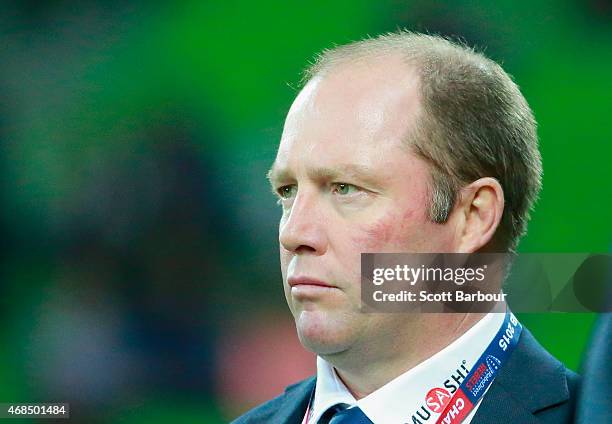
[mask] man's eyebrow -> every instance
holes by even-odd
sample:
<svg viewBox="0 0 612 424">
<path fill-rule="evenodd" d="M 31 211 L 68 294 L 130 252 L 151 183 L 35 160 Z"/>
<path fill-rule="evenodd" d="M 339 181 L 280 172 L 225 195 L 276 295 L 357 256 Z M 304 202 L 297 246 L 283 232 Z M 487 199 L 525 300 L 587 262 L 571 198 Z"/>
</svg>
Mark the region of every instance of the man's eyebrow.
<svg viewBox="0 0 612 424">
<path fill-rule="evenodd" d="M 349 179 L 372 184 L 379 182 L 380 178 L 376 172 L 368 166 L 359 164 L 342 164 L 332 167 L 319 167 L 313 168 L 307 171 L 310 179 L 318 181 L 331 181 L 336 180 Z M 292 172 L 288 169 L 274 166 L 268 171 L 267 177 L 271 184 L 278 182 L 287 182 L 295 179 Z"/>
<path fill-rule="evenodd" d="M 368 166 L 357 164 L 342 164 L 332 167 L 319 167 L 312 169 L 309 173 L 309 177 L 315 180 L 336 181 L 347 179 L 368 183 L 373 183 L 377 180 L 375 172 Z"/>
<path fill-rule="evenodd" d="M 274 164 L 267 173 L 267 178 L 271 185 L 277 182 L 283 182 L 292 179 L 292 173 L 288 169 L 284 168 L 279 168 Z"/>
</svg>

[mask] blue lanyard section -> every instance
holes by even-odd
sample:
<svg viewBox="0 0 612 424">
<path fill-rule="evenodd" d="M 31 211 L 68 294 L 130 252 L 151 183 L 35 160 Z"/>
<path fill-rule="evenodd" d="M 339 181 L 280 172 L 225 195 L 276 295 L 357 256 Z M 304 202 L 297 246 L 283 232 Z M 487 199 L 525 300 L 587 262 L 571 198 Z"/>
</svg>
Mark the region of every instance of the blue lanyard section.
<svg viewBox="0 0 612 424">
<path fill-rule="evenodd" d="M 516 346 L 522 330 L 522 326 L 513 313 L 507 310 L 504 322 L 490 344 L 476 362 L 474 366 L 462 383 L 459 388 L 463 391 L 469 400 L 475 405 L 484 394 L 493 381 L 501 368 L 505 363 Z"/>
</svg>

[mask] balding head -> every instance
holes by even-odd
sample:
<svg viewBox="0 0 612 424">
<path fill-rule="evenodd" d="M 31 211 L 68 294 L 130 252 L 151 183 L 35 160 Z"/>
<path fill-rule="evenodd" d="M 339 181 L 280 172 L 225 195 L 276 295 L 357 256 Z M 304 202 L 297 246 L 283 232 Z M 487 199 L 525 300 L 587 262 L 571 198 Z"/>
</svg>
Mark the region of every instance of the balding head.
<svg viewBox="0 0 612 424">
<path fill-rule="evenodd" d="M 365 139 L 374 141 L 391 140 L 402 141 L 415 125 L 420 106 L 418 83 L 418 77 L 415 69 L 406 63 L 398 54 L 377 58 L 365 58 L 355 63 L 346 63 L 338 64 L 324 73 L 312 77 L 297 97 L 288 114 L 287 123 L 307 117 L 320 119 L 318 127 L 327 124 L 335 126 L 333 133 L 339 136 L 345 135 L 354 138 L 359 135 Z M 348 120 L 347 116 L 355 117 L 359 122 L 356 126 L 354 121 Z"/>
<path fill-rule="evenodd" d="M 430 164 L 430 218 L 437 223 L 446 222 L 457 200 L 462 187 L 480 178 L 491 177 L 499 181 L 504 192 L 505 208 L 499 230 L 495 238 L 496 248 L 513 250 L 526 229 L 529 213 L 538 195 L 541 185 L 541 160 L 537 145 L 536 124 L 530 109 L 518 88 L 498 64 L 471 49 L 439 37 L 405 32 L 400 32 L 360 41 L 324 51 L 305 72 L 304 81 L 343 79 L 356 87 L 373 88 L 379 78 L 388 78 L 389 84 L 395 84 L 397 96 L 408 95 L 414 102 L 405 108 L 406 118 L 405 123 L 416 119 L 415 124 L 406 126 L 405 143 L 416 153 Z M 373 117 L 380 116 L 382 111 L 372 111 Z M 367 95 L 363 90 L 361 100 Z M 381 94 L 371 94 L 375 98 Z"/>
</svg>

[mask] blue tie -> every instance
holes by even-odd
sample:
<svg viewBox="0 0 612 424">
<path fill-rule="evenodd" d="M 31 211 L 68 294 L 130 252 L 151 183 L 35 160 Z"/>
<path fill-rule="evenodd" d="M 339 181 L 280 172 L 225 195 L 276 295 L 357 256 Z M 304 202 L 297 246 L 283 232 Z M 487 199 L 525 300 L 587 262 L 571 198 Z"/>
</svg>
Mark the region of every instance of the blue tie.
<svg viewBox="0 0 612 424">
<path fill-rule="evenodd" d="M 318 422 L 320 424 L 373 424 L 371 420 L 364 414 L 360 408 L 354 407 L 347 410 L 348 404 L 337 404 L 328 409 L 321 417 Z"/>
</svg>

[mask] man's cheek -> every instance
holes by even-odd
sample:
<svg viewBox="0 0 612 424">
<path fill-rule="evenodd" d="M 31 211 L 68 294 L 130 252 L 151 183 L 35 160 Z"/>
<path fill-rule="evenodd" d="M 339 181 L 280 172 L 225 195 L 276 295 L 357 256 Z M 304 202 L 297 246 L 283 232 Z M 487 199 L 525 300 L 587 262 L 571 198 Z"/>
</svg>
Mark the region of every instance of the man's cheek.
<svg viewBox="0 0 612 424">
<path fill-rule="evenodd" d="M 368 224 L 362 226 L 358 229 L 353 237 L 353 243 L 360 248 L 360 253 L 376 252 L 380 252 L 405 248 L 406 237 L 409 230 L 409 223 L 413 222 L 414 218 L 414 212 L 409 210 L 401 214 L 389 212 L 382 217 Z"/>
</svg>

